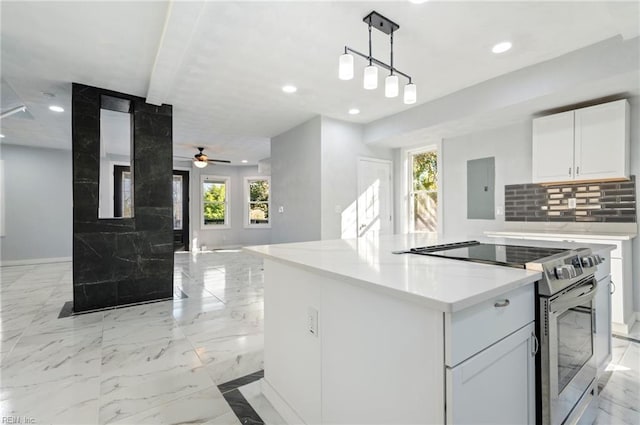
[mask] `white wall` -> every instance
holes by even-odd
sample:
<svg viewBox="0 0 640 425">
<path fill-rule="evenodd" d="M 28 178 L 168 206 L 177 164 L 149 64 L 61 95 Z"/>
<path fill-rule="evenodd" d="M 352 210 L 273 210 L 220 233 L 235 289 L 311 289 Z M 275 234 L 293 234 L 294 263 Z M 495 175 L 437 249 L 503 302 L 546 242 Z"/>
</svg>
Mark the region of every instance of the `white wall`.
<svg viewBox="0 0 640 425">
<path fill-rule="evenodd" d="M 5 176 L 4 210 L 5 214 L 5 236 L 0 239 L 0 259 L 4 265 L 21 260 L 70 258 L 72 254 L 72 160 L 71 151 L 1 144 L 0 149 L 0 157 L 4 160 Z"/>
<path fill-rule="evenodd" d="M 272 243 L 279 243 L 317 240 L 321 239 L 321 117 L 317 116 L 286 132 L 272 138 L 271 143 L 271 178 L 273 219 L 272 224 Z M 282 213 L 278 212 L 280 205 L 284 209 Z"/>
<path fill-rule="evenodd" d="M 216 164 L 210 164 L 202 169 L 194 167 L 190 169 L 190 216 L 191 238 L 190 249 L 195 248 L 199 249 L 202 245 L 206 245 L 208 249 L 213 248 L 231 247 L 268 244 L 271 242 L 271 228 L 245 228 L 244 215 L 244 177 L 260 175 L 257 166 L 235 166 Z M 201 175 L 208 175 L 230 177 L 229 222 L 231 229 L 202 229 L 201 200 L 202 195 L 201 188 Z M 191 162 L 173 164 L 177 169 L 191 167 Z M 273 202 L 271 215 L 273 218 Z"/>
<path fill-rule="evenodd" d="M 358 196 L 357 189 L 357 161 L 359 157 L 367 157 L 393 161 L 392 149 L 367 146 L 363 142 L 363 126 L 325 117 L 322 117 L 321 122 L 322 169 L 321 174 L 322 183 L 321 194 L 321 239 L 327 239 L 352 238 L 357 237 L 357 229 L 355 223 L 351 226 L 343 225 L 343 216 L 346 222 L 352 222 L 345 217 L 355 214 L 355 203 Z"/>
<path fill-rule="evenodd" d="M 445 237 L 464 238 L 481 235 L 488 230 L 501 230 L 504 226 L 504 215 L 496 215 L 494 220 L 467 219 L 467 161 L 480 158 L 495 157 L 495 204 L 504 211 L 504 185 L 531 182 L 531 154 L 532 150 L 531 121 L 529 121 L 505 127 L 444 140 L 442 144 L 442 178 L 444 185 L 443 208 Z"/>
</svg>

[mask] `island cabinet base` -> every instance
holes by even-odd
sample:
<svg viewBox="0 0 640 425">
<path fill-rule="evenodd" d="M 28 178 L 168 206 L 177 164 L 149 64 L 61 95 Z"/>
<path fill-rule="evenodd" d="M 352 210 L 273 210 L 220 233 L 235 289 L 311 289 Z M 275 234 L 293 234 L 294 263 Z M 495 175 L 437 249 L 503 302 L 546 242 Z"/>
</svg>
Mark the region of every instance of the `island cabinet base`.
<svg viewBox="0 0 640 425">
<path fill-rule="evenodd" d="M 265 258 L 265 310 L 264 381 L 265 395 L 284 416 L 308 424 L 436 424 L 445 422 L 444 401 L 445 389 L 443 313 L 413 302 L 400 299 L 368 287 L 326 276 Z"/>
</svg>

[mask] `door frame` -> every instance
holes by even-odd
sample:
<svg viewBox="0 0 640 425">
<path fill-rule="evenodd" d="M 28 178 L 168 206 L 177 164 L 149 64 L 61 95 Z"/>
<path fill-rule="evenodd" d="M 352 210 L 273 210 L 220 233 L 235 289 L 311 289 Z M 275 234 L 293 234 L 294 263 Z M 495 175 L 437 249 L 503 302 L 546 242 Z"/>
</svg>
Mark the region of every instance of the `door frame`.
<svg viewBox="0 0 640 425">
<path fill-rule="evenodd" d="M 360 164 L 365 161 L 381 163 L 389 165 L 390 178 L 389 187 L 389 212 L 391 216 L 390 225 L 390 234 L 395 234 L 395 225 L 394 196 L 394 172 L 393 161 L 389 160 L 371 157 L 359 156 L 358 155 L 356 163 L 356 237 L 360 237 L 359 233 L 360 217 L 359 205 L 358 201 L 360 194 L 358 193 L 361 181 L 360 168 Z"/>
<path fill-rule="evenodd" d="M 191 234 L 190 229 L 190 189 L 190 170 L 177 167 L 172 168 L 172 175 L 179 175 L 183 176 L 183 189 L 182 193 L 183 199 L 182 203 L 183 205 L 183 225 L 182 234 L 184 242 L 184 251 L 190 251 Z M 172 229 L 175 238 L 176 230 Z"/>
<path fill-rule="evenodd" d="M 113 191 L 113 218 L 122 218 L 123 216 L 122 184 L 122 174 L 126 172 L 131 173 L 131 165 L 122 165 L 113 163 L 112 167 L 113 167 L 112 179 L 113 179 L 112 187 Z M 133 185 L 133 176 L 131 176 L 132 187 Z M 133 211 L 131 215 L 135 215 Z M 132 191 L 133 193 L 133 186 Z M 134 206 L 135 209 L 135 203 Z"/>
</svg>

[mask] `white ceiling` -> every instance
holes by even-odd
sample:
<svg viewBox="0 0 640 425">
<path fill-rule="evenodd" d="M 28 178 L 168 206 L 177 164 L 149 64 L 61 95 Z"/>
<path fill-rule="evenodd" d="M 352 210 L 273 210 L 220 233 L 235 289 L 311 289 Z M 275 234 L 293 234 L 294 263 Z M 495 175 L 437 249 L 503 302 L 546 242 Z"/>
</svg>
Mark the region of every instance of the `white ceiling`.
<svg viewBox="0 0 640 425">
<path fill-rule="evenodd" d="M 361 89 L 362 59 L 356 58 L 356 79 L 344 82 L 337 79 L 337 60 L 345 44 L 360 51 L 367 51 L 367 28 L 361 19 L 373 9 L 401 25 L 394 38 L 395 66 L 412 77 L 418 86 L 418 105 L 481 82 L 621 34 L 625 39 L 639 35 L 638 1 L 616 2 L 476 2 L 432 1 L 418 5 L 406 1 L 384 2 L 216 2 L 1 2 L 1 76 L 15 92 L 16 96 L 2 95 L 2 112 L 21 102 L 27 105 L 33 121 L 16 116 L 2 120 L 3 142 L 70 149 L 70 82 L 77 82 L 141 96 L 155 103 L 168 103 L 174 106 L 174 154 L 192 157 L 196 146 L 205 146 L 210 157 L 255 163 L 269 155 L 269 138 L 319 114 L 362 124 L 409 109 L 400 98 L 385 99 L 382 88 L 372 92 Z M 387 62 L 389 37 L 374 30 L 373 55 Z M 489 52 L 494 43 L 507 39 L 513 41 L 513 50 L 498 56 Z M 281 92 L 281 85 L 296 84 L 298 92 L 290 96 Z M 55 114 L 46 108 L 53 102 L 66 108 L 63 114 Z M 356 117 L 346 113 L 352 106 L 362 110 Z M 55 99 L 42 95 L 42 91 L 56 94 Z"/>
</svg>

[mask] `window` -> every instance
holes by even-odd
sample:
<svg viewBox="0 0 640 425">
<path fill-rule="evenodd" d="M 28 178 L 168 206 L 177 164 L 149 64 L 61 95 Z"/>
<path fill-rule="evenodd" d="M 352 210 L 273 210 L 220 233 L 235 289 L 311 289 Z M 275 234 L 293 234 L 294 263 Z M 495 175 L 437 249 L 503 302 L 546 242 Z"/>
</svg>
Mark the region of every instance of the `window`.
<svg viewBox="0 0 640 425">
<path fill-rule="evenodd" d="M 437 150 L 430 150 L 416 153 L 410 153 L 409 161 L 411 176 L 410 206 L 409 210 L 410 218 L 409 228 L 410 232 L 437 232 L 438 216 L 438 183 L 437 160 Z"/>
<path fill-rule="evenodd" d="M 244 213 L 245 219 L 245 227 L 256 228 L 261 228 L 270 227 L 270 177 L 245 177 L 245 209 Z"/>
<path fill-rule="evenodd" d="M 202 209 L 202 220 L 201 224 L 203 228 L 229 228 L 229 206 L 228 202 L 229 184 L 229 177 L 209 176 L 202 176 Z"/>
</svg>

